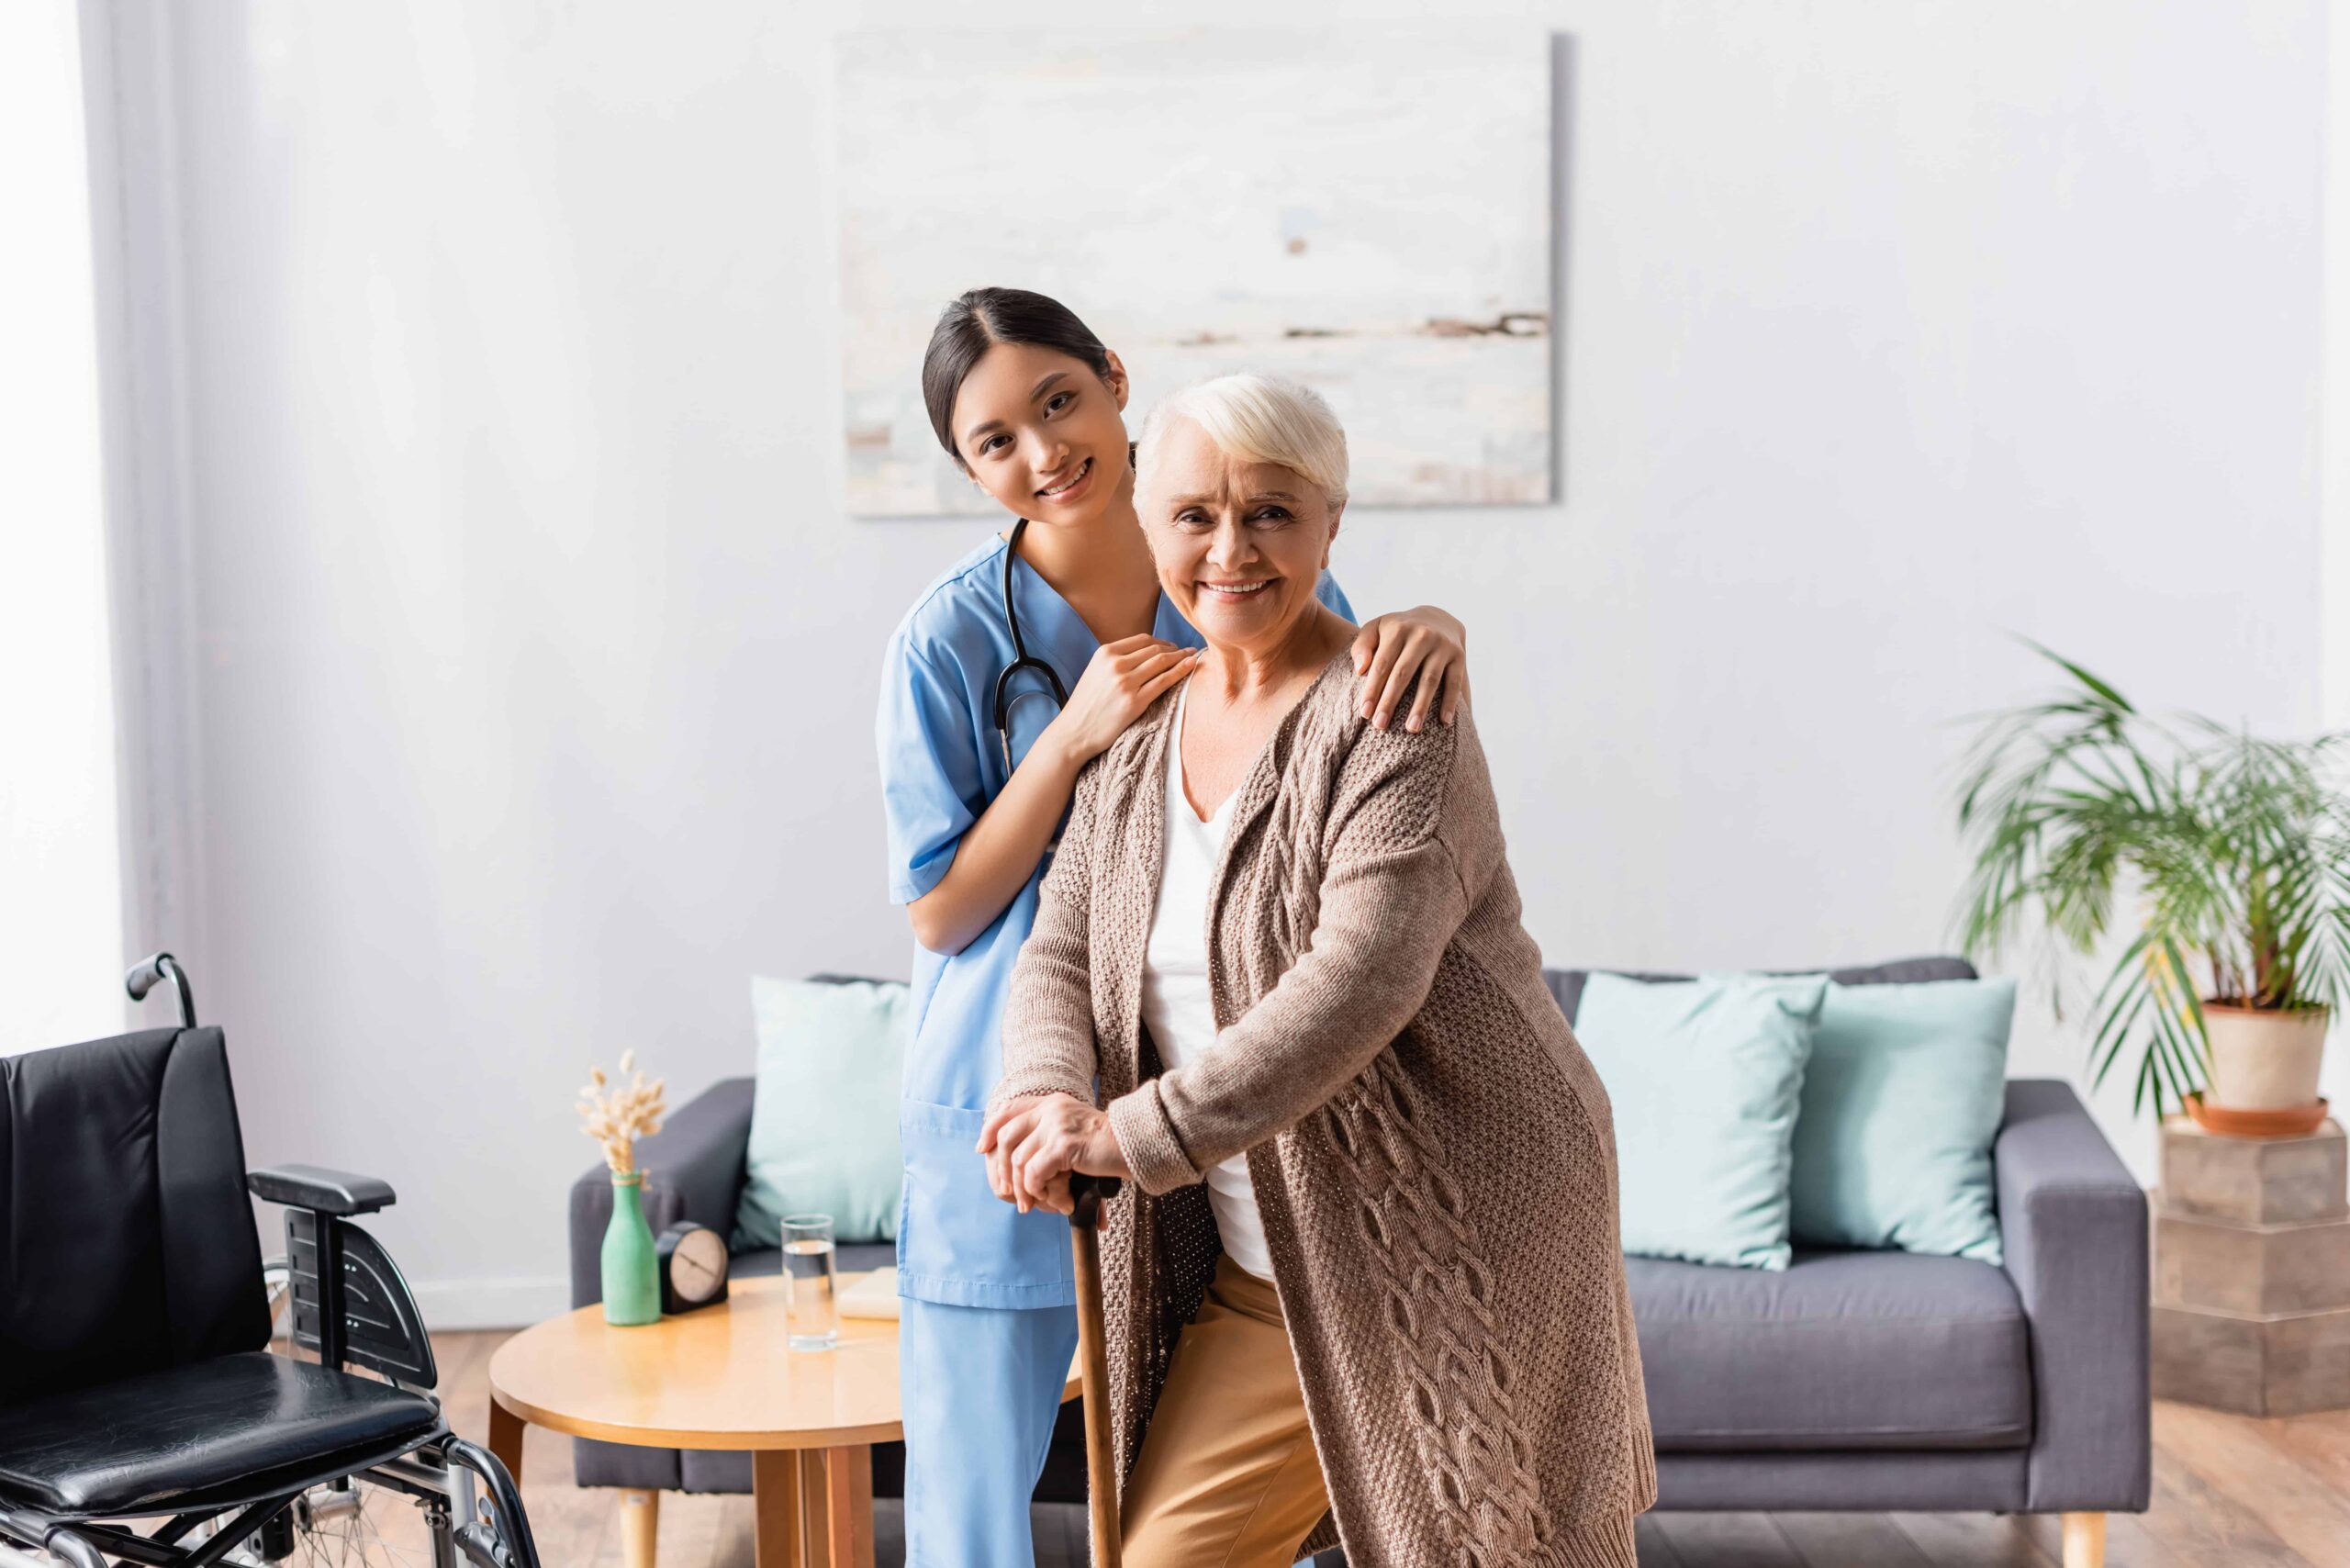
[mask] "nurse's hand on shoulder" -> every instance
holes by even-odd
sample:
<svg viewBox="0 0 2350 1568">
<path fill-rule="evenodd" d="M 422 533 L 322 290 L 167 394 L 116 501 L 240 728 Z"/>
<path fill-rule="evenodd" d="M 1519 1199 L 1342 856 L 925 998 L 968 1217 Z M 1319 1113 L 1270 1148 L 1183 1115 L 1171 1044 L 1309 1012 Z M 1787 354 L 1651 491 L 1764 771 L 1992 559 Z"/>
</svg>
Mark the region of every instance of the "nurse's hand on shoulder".
<svg viewBox="0 0 2350 1568">
<path fill-rule="evenodd" d="M 1464 627 L 1456 618 L 1431 605 L 1378 617 L 1363 624 L 1352 647 L 1355 669 L 1362 678 L 1360 712 L 1380 729 L 1390 727 L 1396 706 L 1416 673 L 1421 681 L 1405 721 L 1406 731 L 1417 733 L 1433 709 L 1449 726 L 1469 697 Z"/>
<path fill-rule="evenodd" d="M 1101 754 L 1158 697 L 1195 667 L 1197 651 L 1181 648 L 1145 633 L 1101 645 L 1088 663 L 1066 705 L 1046 730 L 1039 743 L 1058 745 L 1073 765 L 1080 766 Z"/>
<path fill-rule="evenodd" d="M 983 1127 L 977 1149 L 986 1157 L 990 1185 L 998 1197 L 1015 1204 L 1023 1214 L 1040 1206 L 1064 1215 L 1071 1212 L 1068 1176 L 1076 1173 L 1131 1179 L 1132 1173 L 1110 1127 L 1105 1111 L 1064 1092 L 1013 1102 L 990 1114 Z"/>
</svg>

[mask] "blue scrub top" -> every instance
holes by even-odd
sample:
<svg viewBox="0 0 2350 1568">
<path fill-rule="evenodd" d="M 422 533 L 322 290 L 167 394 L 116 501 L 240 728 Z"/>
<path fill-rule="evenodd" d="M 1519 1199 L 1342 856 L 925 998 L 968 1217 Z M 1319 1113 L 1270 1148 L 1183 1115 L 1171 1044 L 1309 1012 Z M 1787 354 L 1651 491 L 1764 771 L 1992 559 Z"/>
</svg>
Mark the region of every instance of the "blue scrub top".
<svg viewBox="0 0 2350 1568">
<path fill-rule="evenodd" d="M 977 1146 L 988 1098 L 1002 1075 L 1000 1025 L 1016 954 L 1032 928 L 1047 855 L 1007 909 L 964 949 L 950 957 L 916 946 L 901 1100 L 902 1198 L 898 1234 L 900 1294 L 952 1305 L 1036 1308 L 1075 1303 L 1067 1219 L 1046 1210 L 1024 1215 L 993 1196 Z M 991 536 L 928 587 L 892 636 L 883 661 L 877 733 L 887 815 L 891 902 L 907 904 L 930 891 L 946 875 L 961 836 L 1008 782 L 993 712 L 997 676 L 1013 658 L 1003 605 L 1003 538 Z M 1024 560 L 1013 562 L 1013 589 L 1025 644 L 1073 689 L 1099 644 L 1078 613 Z M 1013 689 L 1042 694 L 1014 700 L 1011 716 L 1014 767 L 1058 711 L 1044 680 L 1023 673 Z M 1162 593 L 1152 630 L 1162 641 L 1196 648 L 1203 641 Z M 1351 605 L 1326 570 L 1316 589 L 1322 602 L 1353 622 Z"/>
</svg>

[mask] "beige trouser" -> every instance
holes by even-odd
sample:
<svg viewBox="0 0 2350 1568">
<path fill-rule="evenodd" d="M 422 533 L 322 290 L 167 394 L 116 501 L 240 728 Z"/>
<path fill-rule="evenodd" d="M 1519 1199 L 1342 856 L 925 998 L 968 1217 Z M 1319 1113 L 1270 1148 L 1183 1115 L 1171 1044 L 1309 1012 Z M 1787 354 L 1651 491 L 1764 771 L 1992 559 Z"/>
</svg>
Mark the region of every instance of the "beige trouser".
<svg viewBox="0 0 2350 1568">
<path fill-rule="evenodd" d="M 1205 1301 L 1181 1338 L 1123 1502 L 1125 1568 L 1292 1568 L 1299 1547 L 1329 1506 L 1275 1287 L 1244 1271 L 1227 1256 L 1221 1260 Z"/>
</svg>

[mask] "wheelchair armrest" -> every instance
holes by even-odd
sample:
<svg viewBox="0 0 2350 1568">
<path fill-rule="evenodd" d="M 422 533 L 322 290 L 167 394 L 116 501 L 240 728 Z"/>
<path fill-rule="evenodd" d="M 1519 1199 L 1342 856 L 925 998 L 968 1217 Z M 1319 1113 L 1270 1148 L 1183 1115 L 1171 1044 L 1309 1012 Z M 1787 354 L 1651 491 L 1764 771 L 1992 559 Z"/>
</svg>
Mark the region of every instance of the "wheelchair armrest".
<svg viewBox="0 0 2350 1568">
<path fill-rule="evenodd" d="M 307 1165 L 291 1164 L 247 1173 L 248 1191 L 263 1201 L 342 1217 L 375 1212 L 396 1203 L 395 1190 L 380 1179 Z"/>
<path fill-rule="evenodd" d="M 247 1173 L 248 1189 L 256 1198 L 285 1206 L 286 1260 L 294 1274 L 289 1320 L 295 1343 L 317 1350 L 321 1362 L 331 1367 L 359 1366 L 412 1388 L 431 1388 L 437 1382 L 437 1366 L 420 1312 L 400 1270 L 374 1238 L 349 1219 L 386 1208 L 397 1201 L 392 1187 L 380 1179 L 319 1167 L 291 1164 Z"/>
</svg>

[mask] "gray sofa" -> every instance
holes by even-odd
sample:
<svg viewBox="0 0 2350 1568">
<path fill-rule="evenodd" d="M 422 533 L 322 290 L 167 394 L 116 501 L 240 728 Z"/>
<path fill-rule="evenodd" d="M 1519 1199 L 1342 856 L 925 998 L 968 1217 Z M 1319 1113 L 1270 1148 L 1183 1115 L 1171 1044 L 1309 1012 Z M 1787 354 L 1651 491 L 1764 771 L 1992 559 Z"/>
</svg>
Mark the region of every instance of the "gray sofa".
<svg viewBox="0 0 2350 1568">
<path fill-rule="evenodd" d="M 1635 1258 L 1627 1261 L 1658 1455 L 1661 1510 L 1997 1511 L 2087 1514 L 2145 1509 L 2152 1486 L 2146 1199 L 2065 1081 L 2011 1079 L 1992 1158 L 2005 1265 L 1888 1252 L 1796 1249 L 1791 1268 L 1778 1273 Z M 753 1082 L 722 1081 L 674 1115 L 664 1133 L 639 1145 L 654 1229 L 685 1217 L 730 1231 L 744 1172 Z M 631 1449 L 580 1439 L 575 1460 L 579 1484 L 720 1492 L 750 1490 L 748 1455 Z M 1075 1404 L 1065 1407 L 1035 1505 L 1041 1562 L 1075 1542 L 1071 1563 L 1083 1562 L 1082 1432 Z M 583 1175 L 570 1197 L 574 1301 L 599 1300 L 599 1249 L 611 1199 L 600 1167 Z M 1964 959 L 1927 958 L 1830 972 L 1845 984 L 1973 978 Z M 876 1497 L 900 1494 L 902 1451 L 891 1444 L 876 1450 Z M 1546 976 L 1569 1018 L 1576 1014 L 1585 971 L 1550 970 Z M 895 1505 L 877 1505 L 881 1562 L 897 1562 Z M 847 1269 L 890 1260 L 884 1248 L 842 1249 Z M 777 1253 L 738 1255 L 740 1273 L 776 1272 Z M 2087 1551 L 2065 1568 L 2094 1568 Z"/>
</svg>

